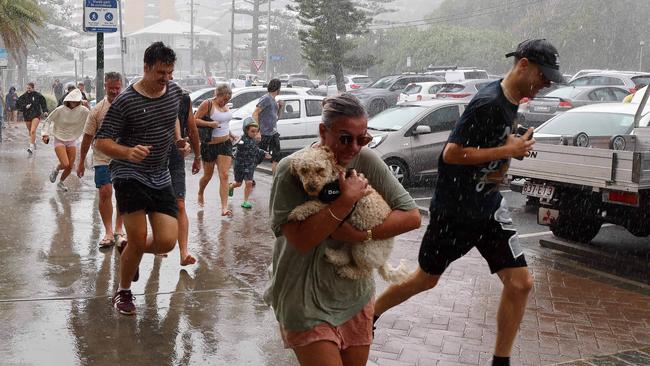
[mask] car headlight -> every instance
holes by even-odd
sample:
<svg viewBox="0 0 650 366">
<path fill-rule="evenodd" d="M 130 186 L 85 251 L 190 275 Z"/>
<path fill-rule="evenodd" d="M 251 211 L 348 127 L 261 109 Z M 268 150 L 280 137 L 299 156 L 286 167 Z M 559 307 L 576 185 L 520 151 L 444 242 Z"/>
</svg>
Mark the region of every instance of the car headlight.
<svg viewBox="0 0 650 366">
<path fill-rule="evenodd" d="M 388 135 L 382 135 L 380 136 L 374 136 L 368 146 L 371 148 L 375 148 L 376 147 L 384 141 L 387 136 Z"/>
</svg>

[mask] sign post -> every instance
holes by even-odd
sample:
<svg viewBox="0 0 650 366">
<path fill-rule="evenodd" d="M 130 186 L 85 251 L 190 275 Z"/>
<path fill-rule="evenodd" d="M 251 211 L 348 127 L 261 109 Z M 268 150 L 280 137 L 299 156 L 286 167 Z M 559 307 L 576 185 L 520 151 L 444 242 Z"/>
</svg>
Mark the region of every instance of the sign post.
<svg viewBox="0 0 650 366">
<path fill-rule="evenodd" d="M 261 69 L 261 68 L 264 64 L 264 60 L 258 59 L 253 59 L 252 62 L 255 67 L 258 73 Z"/>
<path fill-rule="evenodd" d="M 93 32 L 97 33 L 97 61 L 96 84 L 96 100 L 98 101 L 103 98 L 104 94 L 104 32 L 117 32 L 117 22 L 119 21 L 118 12 L 118 0 L 84 0 L 84 15 L 83 30 L 86 32 Z"/>
</svg>

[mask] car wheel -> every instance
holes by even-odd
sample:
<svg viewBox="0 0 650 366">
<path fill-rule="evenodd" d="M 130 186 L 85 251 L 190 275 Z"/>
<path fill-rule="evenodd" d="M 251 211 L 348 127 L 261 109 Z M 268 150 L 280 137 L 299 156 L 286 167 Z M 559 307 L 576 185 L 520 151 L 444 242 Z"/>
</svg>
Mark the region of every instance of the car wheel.
<svg viewBox="0 0 650 366">
<path fill-rule="evenodd" d="M 368 108 L 368 112 L 369 116 L 373 116 L 381 112 L 386 109 L 387 109 L 387 107 L 386 103 L 382 100 L 375 100 L 370 103 L 370 104 Z"/>
<path fill-rule="evenodd" d="M 408 184 L 409 180 L 409 173 L 407 165 L 403 161 L 396 159 L 389 159 L 385 161 L 390 171 L 397 180 L 404 186 Z"/>
<path fill-rule="evenodd" d="M 553 234 L 557 237 L 575 242 L 588 243 L 597 235 L 603 223 L 597 219 L 585 217 L 584 212 L 567 210 L 560 210 L 557 219 L 551 221 L 550 228 Z"/>
</svg>

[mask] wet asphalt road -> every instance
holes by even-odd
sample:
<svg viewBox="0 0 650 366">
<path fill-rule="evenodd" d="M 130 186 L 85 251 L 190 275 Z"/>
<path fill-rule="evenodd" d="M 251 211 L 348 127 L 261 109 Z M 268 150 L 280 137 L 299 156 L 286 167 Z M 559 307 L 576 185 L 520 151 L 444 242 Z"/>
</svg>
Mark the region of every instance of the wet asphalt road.
<svg viewBox="0 0 650 366">
<path fill-rule="evenodd" d="M 259 172 L 256 176 L 257 186 L 252 196 L 253 209 L 247 212 L 239 207 L 243 191 L 237 190 L 231 206 L 235 214 L 232 220 L 219 216 L 216 176 L 206 190 L 206 207 L 200 210 L 195 200 L 199 176 L 188 175 L 187 207 L 190 224 L 190 251 L 198 257 L 198 264 L 181 268 L 177 249 L 164 258 L 146 255 L 140 267 L 141 277 L 133 286 L 138 314 L 134 317 L 119 315 L 111 306 L 110 297 L 117 286 L 117 253 L 114 249 L 100 250 L 97 245 L 103 230 L 97 207 L 97 197 L 90 168 L 82 180 L 73 175 L 67 180 L 70 192 L 59 192 L 47 179 L 55 160 L 51 146 L 40 144 L 34 158 L 28 158 L 22 142 L 15 139 L 0 144 L 0 269 L 0 337 L 5 341 L 0 344 L 1 365 L 116 365 L 132 359 L 139 365 L 203 364 L 220 365 L 296 365 L 292 354 L 282 348 L 274 316 L 261 299 L 274 238 L 268 227 L 267 202 L 271 176 Z M 593 267 L 575 258 L 540 247 L 539 240 L 552 237 L 546 228 L 536 224 L 535 212 L 526 208 L 520 193 L 504 192 L 527 252 L 608 274 L 607 268 Z M 650 238 L 634 238 L 619 227 L 604 227 L 593 244 L 646 257 L 650 251 Z M 429 187 L 416 187 L 411 190 L 421 206 L 428 207 Z M 637 284 L 648 284 L 648 277 L 628 277 Z M 9 136 L 24 136 L 11 130 Z M 402 257 L 397 249 L 393 258 Z"/>
</svg>

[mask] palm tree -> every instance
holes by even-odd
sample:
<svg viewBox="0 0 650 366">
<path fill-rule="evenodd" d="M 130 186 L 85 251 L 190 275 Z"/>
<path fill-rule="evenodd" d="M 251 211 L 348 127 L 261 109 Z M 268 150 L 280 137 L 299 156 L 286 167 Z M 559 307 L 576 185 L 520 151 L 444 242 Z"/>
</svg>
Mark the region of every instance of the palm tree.
<svg viewBox="0 0 650 366">
<path fill-rule="evenodd" d="M 33 27 L 39 27 L 43 25 L 46 17 L 46 15 L 40 8 L 36 0 L 0 0 L 0 37 L 12 58 L 17 61 L 26 59 L 27 53 L 27 41 L 35 41 L 36 37 L 36 32 Z"/>
</svg>

